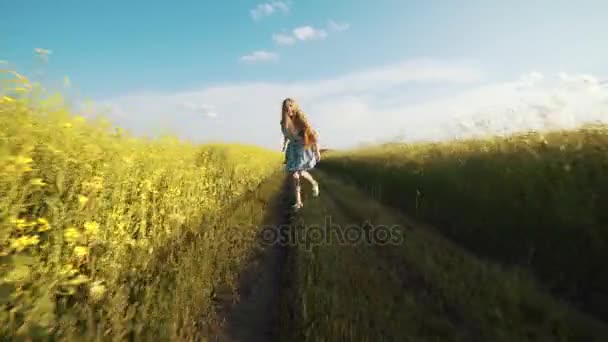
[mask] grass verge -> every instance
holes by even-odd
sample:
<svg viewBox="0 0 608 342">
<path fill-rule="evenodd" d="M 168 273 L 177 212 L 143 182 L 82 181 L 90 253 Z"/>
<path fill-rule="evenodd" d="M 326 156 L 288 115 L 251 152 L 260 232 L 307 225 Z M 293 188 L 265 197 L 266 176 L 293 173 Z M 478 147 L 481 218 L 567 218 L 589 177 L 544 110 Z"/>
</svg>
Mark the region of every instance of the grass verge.
<svg viewBox="0 0 608 342">
<path fill-rule="evenodd" d="M 284 332 L 292 340 L 329 340 L 460 341 L 604 341 L 608 336 L 608 326 L 556 300 L 541 290 L 525 272 L 515 269 L 509 269 L 481 260 L 444 238 L 431 227 L 411 220 L 395 211 L 387 209 L 364 193 L 317 170 L 315 174 L 322 185 L 321 198 L 305 201 L 305 206 L 293 223 L 293 234 L 299 230 L 307 239 L 295 244 L 288 260 L 293 286 L 288 290 L 293 306 L 283 308 Z M 377 240 L 370 244 L 363 238 L 368 230 L 363 229 L 366 220 L 376 229 L 381 225 L 396 227 L 391 236 L 401 236 L 401 243 L 379 245 Z M 340 243 L 338 231 L 344 231 L 350 226 L 351 242 Z M 331 239 L 321 244 L 313 230 L 320 228 Z M 353 243 L 356 232 L 360 233 L 358 243 Z"/>
</svg>

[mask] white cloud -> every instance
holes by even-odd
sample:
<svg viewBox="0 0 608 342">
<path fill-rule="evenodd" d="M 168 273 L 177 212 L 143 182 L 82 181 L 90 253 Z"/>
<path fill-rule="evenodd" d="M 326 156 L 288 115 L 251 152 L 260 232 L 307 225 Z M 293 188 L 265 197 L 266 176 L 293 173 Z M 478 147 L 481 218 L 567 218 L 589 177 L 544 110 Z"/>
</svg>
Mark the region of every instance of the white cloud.
<svg viewBox="0 0 608 342">
<path fill-rule="evenodd" d="M 253 63 L 254 62 L 266 62 L 277 61 L 279 58 L 278 54 L 270 52 L 262 51 L 256 51 L 252 53 L 251 54 L 242 56 L 240 59 L 243 62 Z"/>
<path fill-rule="evenodd" d="M 126 125 L 138 134 L 157 130 L 161 127 L 171 127 L 183 137 L 200 141 L 215 140 L 237 141 L 256 144 L 271 148 L 279 148 L 281 136 L 278 127 L 281 101 L 286 97 L 295 97 L 323 136 L 323 144 L 335 147 L 344 147 L 364 139 L 370 140 L 378 136 L 385 136 L 397 127 L 391 118 L 405 105 L 403 101 L 398 101 L 388 109 L 385 108 L 386 92 L 405 86 L 419 84 L 463 84 L 479 82 L 483 75 L 474 64 L 468 61 L 445 62 L 429 60 L 410 60 L 393 64 L 315 81 L 300 81 L 284 83 L 246 83 L 214 86 L 170 94 L 134 94 L 101 102 L 120 108 L 123 115 L 110 116 L 116 119 L 117 124 Z M 222 113 L 213 120 L 207 120 L 201 116 L 191 115 L 192 110 L 198 108 L 203 112 Z M 416 115 L 404 119 L 405 125 L 414 119 Z"/>
<path fill-rule="evenodd" d="M 295 38 L 287 34 L 281 33 L 277 33 L 279 34 L 273 34 L 272 38 L 274 42 L 280 45 L 293 45 L 295 42 Z"/>
<path fill-rule="evenodd" d="M 273 6 L 277 9 L 283 12 L 287 12 L 289 11 L 289 7 L 288 3 L 280 1 L 275 1 L 274 3 L 273 1 Z"/>
<path fill-rule="evenodd" d="M 285 13 L 289 11 L 289 5 L 282 1 L 275 1 L 273 2 L 258 4 L 254 9 L 250 10 L 250 15 L 254 20 L 258 20 L 265 16 L 269 16 L 279 11 Z"/>
<path fill-rule="evenodd" d="M 291 45 L 295 44 L 297 40 L 301 41 L 320 40 L 324 40 L 329 36 L 328 31 L 344 31 L 349 29 L 349 23 L 340 23 L 330 20 L 326 29 L 313 27 L 309 25 L 301 26 L 294 28 L 289 34 L 285 33 L 277 33 L 273 34 L 272 38 L 275 43 L 279 45 Z"/>
<path fill-rule="evenodd" d="M 125 124 L 139 134 L 170 126 L 183 137 L 199 141 L 218 140 L 251 143 L 279 150 L 281 141 L 279 126 L 281 101 L 286 97 L 295 97 L 320 133 L 322 145 L 331 148 L 353 147 L 362 143 L 389 141 L 400 137 L 409 140 L 443 139 L 493 133 L 498 134 L 529 129 L 568 127 L 597 120 L 608 122 L 608 87 L 591 75 L 577 74 L 562 74 L 544 75 L 538 72 L 527 73 L 510 81 L 489 83 L 484 82 L 485 72 L 473 61 L 442 61 L 424 59 L 410 60 L 315 81 L 275 82 L 255 82 L 214 86 L 170 94 L 136 94 L 105 101 L 120 110 L 113 116 L 119 125 Z M 188 114 L 192 111 L 200 113 L 223 113 L 212 120 Z M 433 89 L 449 87 L 450 91 L 439 97 Z"/>
<path fill-rule="evenodd" d="M 594 76 L 581 74 L 571 75 L 559 74 L 555 77 L 548 77 L 536 72 L 524 75 L 515 81 L 488 85 L 469 90 L 458 95 L 439 101 L 434 101 L 433 105 L 416 109 L 420 111 L 435 112 L 444 108 L 450 108 L 451 115 L 442 120 L 441 138 L 504 134 L 508 134 L 519 131 L 570 128 L 586 123 L 598 121 L 608 123 L 608 87 L 602 87 Z"/>
<path fill-rule="evenodd" d="M 325 39 L 327 36 L 327 32 L 323 29 L 316 29 L 311 26 L 301 26 L 293 29 L 293 33 L 294 37 L 302 41 L 311 40 Z"/>
<path fill-rule="evenodd" d="M 35 53 L 41 55 L 48 55 L 52 54 L 52 51 L 47 49 L 39 48 L 35 48 Z"/>
<path fill-rule="evenodd" d="M 299 94 L 312 98 L 326 97 L 344 94 L 353 94 L 362 95 L 386 91 L 405 84 L 428 83 L 437 83 L 441 84 L 452 83 L 464 83 L 477 82 L 483 78 L 483 72 L 470 61 L 455 61 L 448 63 L 427 59 L 415 59 L 362 70 L 343 75 L 338 77 L 302 83 L 294 86 Z"/>
<path fill-rule="evenodd" d="M 351 26 L 347 23 L 341 23 L 330 20 L 328 26 L 329 29 L 335 31 L 344 31 L 349 29 L 350 27 Z"/>
<path fill-rule="evenodd" d="M 201 104 L 190 102 L 183 102 L 182 107 L 187 111 L 195 113 L 200 114 L 207 117 L 215 117 L 218 115 L 216 111 L 214 106 L 206 104 Z"/>
<path fill-rule="evenodd" d="M 34 51 L 37 56 L 42 60 L 46 62 L 47 60 L 48 62 L 48 58 L 52 53 L 52 51 L 47 49 L 41 48 L 35 48 Z"/>
</svg>

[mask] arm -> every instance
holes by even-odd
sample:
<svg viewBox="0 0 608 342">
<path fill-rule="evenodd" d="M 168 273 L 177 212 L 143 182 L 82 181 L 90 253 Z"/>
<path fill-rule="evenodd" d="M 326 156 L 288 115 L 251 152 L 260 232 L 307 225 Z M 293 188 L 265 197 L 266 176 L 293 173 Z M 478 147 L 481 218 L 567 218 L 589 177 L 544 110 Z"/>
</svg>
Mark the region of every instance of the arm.
<svg viewBox="0 0 608 342">
<path fill-rule="evenodd" d="M 315 152 L 315 153 L 320 151 L 320 149 L 319 145 L 318 140 L 314 142 L 311 147 L 313 152 Z"/>
<path fill-rule="evenodd" d="M 284 152 L 286 148 L 288 141 L 288 139 L 285 133 L 284 126 L 282 121 L 280 125 L 281 127 L 281 132 L 283 136 L 282 150 L 280 151 Z"/>
<path fill-rule="evenodd" d="M 320 146 L 318 140 L 319 136 L 317 132 L 315 131 L 313 131 L 313 133 L 315 137 L 315 142 L 312 147 L 313 151 L 314 151 L 316 156 L 319 161 L 321 156 L 320 151 Z"/>
</svg>

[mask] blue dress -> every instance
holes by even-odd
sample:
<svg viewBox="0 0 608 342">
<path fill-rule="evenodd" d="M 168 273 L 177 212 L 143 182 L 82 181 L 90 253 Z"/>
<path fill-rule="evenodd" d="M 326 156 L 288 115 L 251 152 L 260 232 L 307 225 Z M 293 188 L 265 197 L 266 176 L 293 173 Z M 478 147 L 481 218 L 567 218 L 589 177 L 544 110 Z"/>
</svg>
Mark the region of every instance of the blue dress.
<svg viewBox="0 0 608 342">
<path fill-rule="evenodd" d="M 291 172 L 303 170 L 308 170 L 314 168 L 316 164 L 316 158 L 312 148 L 306 148 L 304 145 L 303 131 L 297 132 L 300 134 L 293 134 L 286 129 L 282 127 L 283 134 L 288 140 L 288 144 L 285 151 L 285 156 L 286 164 L 285 169 L 287 172 Z"/>
</svg>

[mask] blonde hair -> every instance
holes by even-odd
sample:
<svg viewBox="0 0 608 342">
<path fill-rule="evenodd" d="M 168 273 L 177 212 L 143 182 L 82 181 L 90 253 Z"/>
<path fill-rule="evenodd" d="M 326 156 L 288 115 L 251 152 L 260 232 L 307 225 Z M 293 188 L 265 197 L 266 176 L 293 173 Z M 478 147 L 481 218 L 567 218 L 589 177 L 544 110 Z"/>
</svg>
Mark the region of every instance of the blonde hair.
<svg viewBox="0 0 608 342">
<path fill-rule="evenodd" d="M 295 134 L 297 128 L 304 130 L 304 144 L 306 147 L 310 146 L 318 141 L 318 135 L 315 131 L 311 126 L 307 118 L 305 113 L 302 111 L 293 98 L 286 98 L 282 104 L 281 123 L 281 127 L 286 129 L 291 133 Z M 293 119 L 289 117 L 287 107 L 290 103 L 295 113 Z"/>
</svg>

